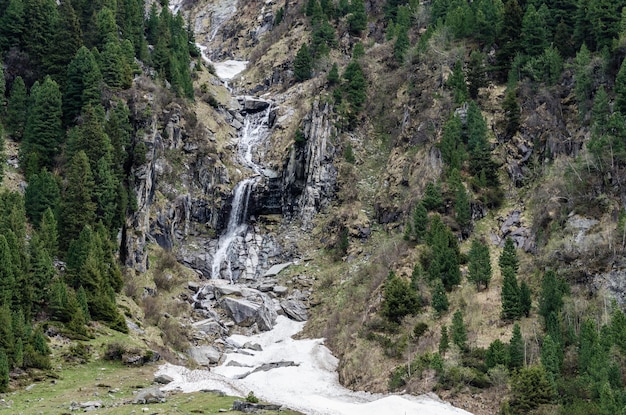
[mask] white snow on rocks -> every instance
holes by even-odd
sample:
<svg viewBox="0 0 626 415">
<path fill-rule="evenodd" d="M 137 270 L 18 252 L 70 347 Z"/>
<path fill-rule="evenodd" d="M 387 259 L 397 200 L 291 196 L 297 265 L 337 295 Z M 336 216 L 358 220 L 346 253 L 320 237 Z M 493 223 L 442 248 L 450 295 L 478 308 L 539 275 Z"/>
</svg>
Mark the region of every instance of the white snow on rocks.
<svg viewBox="0 0 626 415">
<path fill-rule="evenodd" d="M 280 315 L 273 330 L 252 336 L 232 335 L 228 342 L 242 347 L 247 341 L 261 345 L 262 351 L 245 350 L 246 354 L 234 352 L 229 354 L 221 365 L 210 370 L 192 370 L 168 364 L 161 366 L 156 375 L 167 375 L 175 379 L 162 390 L 178 389 L 184 392 L 191 392 L 203 390 L 219 390 L 230 395 L 245 396 L 251 391 L 262 400 L 281 405 L 312 415 L 403 415 L 408 414 L 431 415 L 471 415 L 470 413 L 452 406 L 438 399 L 432 394 L 417 397 L 408 395 L 386 395 L 350 391 L 339 384 L 336 370 L 338 361 L 323 344 L 323 339 L 307 339 L 295 340 L 291 337 L 301 331 L 305 323 L 292 321 Z M 296 366 L 281 367 L 266 371 L 251 372 L 263 363 L 294 362 Z M 232 366 L 228 362 L 237 362 L 241 366 Z"/>
</svg>

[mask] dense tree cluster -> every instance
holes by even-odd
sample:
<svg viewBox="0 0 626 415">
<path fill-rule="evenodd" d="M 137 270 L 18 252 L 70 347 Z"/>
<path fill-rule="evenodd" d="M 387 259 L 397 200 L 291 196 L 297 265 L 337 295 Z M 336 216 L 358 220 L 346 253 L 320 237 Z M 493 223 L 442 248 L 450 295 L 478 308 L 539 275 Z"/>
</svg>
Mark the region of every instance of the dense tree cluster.
<svg viewBox="0 0 626 415">
<path fill-rule="evenodd" d="M 0 125 L 0 138 L 7 136 L 19 143 L 20 167 L 28 182 L 24 196 L 6 192 L 0 194 L 0 320 L 2 327 L 0 346 L 0 391 L 6 390 L 8 373 L 12 368 L 49 367 L 48 350 L 42 330 L 31 322 L 46 317 L 57 322 L 69 336 L 89 336 L 88 323 L 97 319 L 120 331 L 127 331 L 125 320 L 117 309 L 115 296 L 123 287 L 115 240 L 130 207 L 129 187 L 133 179 L 131 167 L 143 157 L 141 145 L 133 136 L 137 128 L 121 92 L 132 85 L 133 76 L 139 72 L 138 61 L 153 67 L 161 80 L 167 80 L 176 94 L 192 98 L 191 59 L 197 55 L 191 34 L 180 15 L 173 16 L 168 7 L 153 6 L 145 18 L 142 0 L 98 1 L 8 0 L 0 2 Z M 63 274 L 55 265 L 55 260 L 66 264 Z"/>
</svg>

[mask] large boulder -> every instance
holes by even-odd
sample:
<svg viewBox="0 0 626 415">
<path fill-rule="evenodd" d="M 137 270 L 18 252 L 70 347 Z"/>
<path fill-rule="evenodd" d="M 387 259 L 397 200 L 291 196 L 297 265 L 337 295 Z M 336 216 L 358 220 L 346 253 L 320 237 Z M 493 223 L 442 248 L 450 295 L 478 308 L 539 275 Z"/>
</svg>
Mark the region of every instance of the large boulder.
<svg viewBox="0 0 626 415">
<path fill-rule="evenodd" d="M 208 366 L 212 364 L 216 364 L 220 361 L 221 353 L 215 347 L 209 346 L 195 346 L 190 348 L 188 352 L 189 356 L 198 364 L 204 366 Z"/>
<path fill-rule="evenodd" d="M 134 404 L 146 404 L 161 403 L 165 402 L 165 396 L 163 392 L 157 388 L 148 388 L 140 391 L 132 402 Z"/>
<path fill-rule="evenodd" d="M 280 302 L 280 306 L 288 317 L 296 321 L 307 321 L 308 317 L 306 305 L 302 301 L 290 299 L 292 300 L 284 300 Z"/>
<path fill-rule="evenodd" d="M 259 295 L 261 304 L 244 299 L 240 299 L 228 297 L 224 297 L 221 302 L 221 306 L 228 314 L 236 324 L 244 327 L 248 327 L 256 323 L 260 331 L 267 331 L 272 329 L 277 317 L 276 313 L 269 297 L 263 295 Z"/>
<path fill-rule="evenodd" d="M 248 327 L 255 323 L 260 305 L 251 302 L 243 299 L 237 299 L 229 297 L 224 297 L 221 302 L 221 306 L 228 314 L 237 325 Z"/>
</svg>

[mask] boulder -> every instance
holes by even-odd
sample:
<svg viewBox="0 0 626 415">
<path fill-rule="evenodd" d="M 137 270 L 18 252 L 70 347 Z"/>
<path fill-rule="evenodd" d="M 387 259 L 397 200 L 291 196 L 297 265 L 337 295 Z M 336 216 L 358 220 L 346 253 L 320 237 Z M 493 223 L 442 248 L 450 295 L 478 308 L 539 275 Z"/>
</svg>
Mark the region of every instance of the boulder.
<svg viewBox="0 0 626 415">
<path fill-rule="evenodd" d="M 281 405 L 265 404 L 253 403 L 240 401 L 236 399 L 233 403 L 233 410 L 246 413 L 258 413 L 265 410 L 276 411 L 281 409 Z"/>
<path fill-rule="evenodd" d="M 245 349 L 247 349 L 257 351 L 261 351 L 263 350 L 261 345 L 257 344 L 259 343 L 246 342 L 242 347 Z"/>
<path fill-rule="evenodd" d="M 170 376 L 163 374 L 162 374 L 160 375 L 155 376 L 154 381 L 155 383 L 162 384 L 168 384 L 175 380 Z"/>
<path fill-rule="evenodd" d="M 288 262 L 286 263 L 278 264 L 274 265 L 269 269 L 267 270 L 263 276 L 264 277 L 272 277 L 277 275 L 282 271 L 291 265 L 292 265 L 292 262 Z"/>
<path fill-rule="evenodd" d="M 148 388 L 140 391 L 132 402 L 134 404 L 140 404 L 144 405 L 146 404 L 161 403 L 165 402 L 165 395 L 162 391 L 157 388 Z"/>
<path fill-rule="evenodd" d="M 279 303 L 282 309 L 288 317 L 296 321 L 306 321 L 308 318 L 307 309 L 305 305 L 302 301 L 291 299 L 293 300 L 284 300 Z"/>
<path fill-rule="evenodd" d="M 281 296 L 285 295 L 288 292 L 288 288 L 284 286 L 274 286 L 273 289 L 273 291 L 276 295 Z"/>
<path fill-rule="evenodd" d="M 250 96 L 244 96 L 240 97 L 237 97 L 242 106 L 244 111 L 251 113 L 262 111 L 266 109 L 270 106 L 270 102 L 263 99 Z"/>
<path fill-rule="evenodd" d="M 221 306 L 228 314 L 236 324 L 245 327 L 250 326 L 255 323 L 260 305 L 251 302 L 247 300 L 231 298 L 232 297 L 224 297 L 221 302 Z"/>
<path fill-rule="evenodd" d="M 195 346 L 190 348 L 188 352 L 189 356 L 200 365 L 205 366 L 218 363 L 221 356 L 221 353 L 215 347 L 209 346 Z"/>
<path fill-rule="evenodd" d="M 216 321 L 210 318 L 193 323 L 193 328 L 198 331 L 204 333 L 208 335 L 222 335 L 226 334 L 227 330 L 223 327 Z"/>
<path fill-rule="evenodd" d="M 200 284 L 194 281 L 189 281 L 188 284 L 188 289 L 195 293 L 197 293 L 200 289 Z"/>
</svg>

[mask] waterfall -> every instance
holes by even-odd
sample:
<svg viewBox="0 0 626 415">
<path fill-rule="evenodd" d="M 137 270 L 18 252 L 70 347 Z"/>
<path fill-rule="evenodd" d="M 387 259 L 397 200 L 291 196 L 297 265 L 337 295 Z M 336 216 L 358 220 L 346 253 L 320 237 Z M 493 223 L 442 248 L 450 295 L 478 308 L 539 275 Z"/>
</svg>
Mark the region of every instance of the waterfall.
<svg viewBox="0 0 626 415">
<path fill-rule="evenodd" d="M 219 237 L 217 249 L 213 257 L 211 269 L 211 278 L 220 278 L 223 264 L 226 264 L 227 278 L 233 283 L 230 258 L 232 244 L 238 236 L 244 235 L 247 229 L 248 207 L 251 193 L 263 174 L 263 167 L 254 161 L 253 150 L 270 135 L 268 123 L 270 108 L 269 106 L 265 112 L 250 114 L 245 117 L 244 124 L 239 133 L 237 151 L 239 162 L 254 173 L 254 176 L 243 179 L 235 186 L 226 231 Z"/>
</svg>

